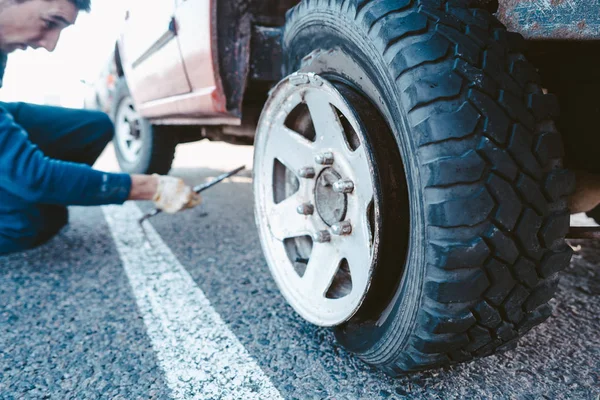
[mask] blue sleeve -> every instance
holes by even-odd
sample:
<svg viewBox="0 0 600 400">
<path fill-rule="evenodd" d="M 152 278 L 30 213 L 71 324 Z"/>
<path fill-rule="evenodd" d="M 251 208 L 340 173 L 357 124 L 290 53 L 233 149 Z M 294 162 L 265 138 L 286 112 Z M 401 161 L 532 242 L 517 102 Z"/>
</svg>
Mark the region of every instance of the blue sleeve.
<svg viewBox="0 0 600 400">
<path fill-rule="evenodd" d="M 97 171 L 86 165 L 56 160 L 46 157 L 39 148 L 30 141 L 25 131 L 17 124 L 9 113 L 0 108 L 0 187 L 12 193 L 27 202 L 36 203 L 62 205 L 77 205 L 86 206 L 124 203 L 128 197 L 131 189 L 131 177 L 126 174 L 114 174 Z"/>
</svg>

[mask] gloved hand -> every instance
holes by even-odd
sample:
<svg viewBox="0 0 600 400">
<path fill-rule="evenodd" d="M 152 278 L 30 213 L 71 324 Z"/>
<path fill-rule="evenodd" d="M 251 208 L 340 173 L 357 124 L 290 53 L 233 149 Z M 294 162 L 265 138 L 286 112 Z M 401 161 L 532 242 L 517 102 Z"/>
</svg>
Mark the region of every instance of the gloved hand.
<svg viewBox="0 0 600 400">
<path fill-rule="evenodd" d="M 202 197 L 193 191 L 193 189 L 185 184 L 182 179 L 169 176 L 161 176 L 154 174 L 153 176 L 158 179 L 158 185 L 156 193 L 153 198 L 156 207 L 164 212 L 173 214 L 183 210 L 192 208 L 202 203 Z"/>
</svg>

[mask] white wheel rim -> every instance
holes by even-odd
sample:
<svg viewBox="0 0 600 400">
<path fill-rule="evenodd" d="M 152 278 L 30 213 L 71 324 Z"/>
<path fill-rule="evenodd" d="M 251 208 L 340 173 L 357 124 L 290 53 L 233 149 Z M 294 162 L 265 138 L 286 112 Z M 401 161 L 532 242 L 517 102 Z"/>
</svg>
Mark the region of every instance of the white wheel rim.
<svg viewBox="0 0 600 400">
<path fill-rule="evenodd" d="M 335 326 L 349 320 L 357 311 L 364 300 L 372 279 L 373 265 L 373 239 L 367 210 L 374 200 L 373 167 L 369 157 L 362 125 L 351 105 L 333 85 L 317 75 L 296 73 L 282 81 L 272 92 L 259 123 L 255 144 L 255 214 L 263 249 L 272 274 L 287 301 L 306 320 L 319 326 Z M 340 227 L 326 223 L 324 216 L 331 202 L 324 202 L 317 198 L 317 185 L 324 186 L 325 175 L 335 171 L 336 176 L 353 184 L 353 192 L 343 195 L 346 199 L 346 215 L 341 222 L 351 224 L 352 232 L 346 235 L 337 234 Z M 330 242 L 320 243 L 314 241 L 303 275 L 298 272 L 286 249 L 286 241 L 303 236 L 316 237 L 320 231 L 330 236 Z M 316 133 L 314 142 L 285 126 L 286 119 L 295 108 L 302 103 L 307 105 Z M 277 181 L 275 159 L 294 172 L 299 183 L 298 191 L 276 204 L 275 192 L 282 183 Z M 346 292 L 343 296 L 327 296 L 333 282 L 344 282 L 338 278 L 339 268 L 343 260 L 347 260 L 351 289 L 344 283 Z M 340 118 L 332 105 L 347 119 L 360 140 L 360 145 L 353 150 L 348 144 Z M 333 165 L 320 165 L 315 159 L 330 152 L 334 158 Z M 314 169 L 315 178 L 302 178 L 300 171 L 308 167 Z M 315 209 L 312 215 L 303 215 L 298 208 L 308 204 Z M 336 194 L 332 194 L 334 201 L 341 198 Z"/>
<path fill-rule="evenodd" d="M 115 136 L 117 140 L 117 144 L 122 155 L 125 160 L 131 163 L 135 163 L 138 161 L 142 148 L 143 143 L 141 133 L 141 117 L 136 110 L 132 98 L 128 96 L 120 102 L 116 116 L 115 125 Z"/>
</svg>

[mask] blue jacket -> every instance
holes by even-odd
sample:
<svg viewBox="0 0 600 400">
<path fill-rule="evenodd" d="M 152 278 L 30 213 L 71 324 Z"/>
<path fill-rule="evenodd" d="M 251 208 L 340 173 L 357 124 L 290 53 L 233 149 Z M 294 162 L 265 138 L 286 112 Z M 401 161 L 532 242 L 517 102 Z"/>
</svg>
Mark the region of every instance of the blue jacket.
<svg viewBox="0 0 600 400">
<path fill-rule="evenodd" d="M 129 175 L 123 174 L 115 174 L 97 171 L 86 165 L 51 159 L 47 157 L 29 140 L 26 132 L 14 122 L 12 116 L 0 107 L 0 188 L 20 198 L 27 203 L 35 203 L 59 205 L 78 205 L 87 206 L 111 204 L 121 204 L 128 198 L 131 186 L 131 179 Z"/>
<path fill-rule="evenodd" d="M 14 213 L 35 204 L 68 205 L 79 205 L 86 206 L 112 204 L 121 204 L 128 198 L 131 187 L 131 177 L 126 174 L 114 174 L 97 171 L 86 165 L 55 160 L 45 156 L 40 149 L 28 139 L 28 135 L 14 120 L 11 114 L 0 107 L 0 235 L 5 232 L 28 230 L 35 227 L 15 226 L 26 223 Z M 6 56 L 0 53 L 0 88 L 6 63 Z M 23 202 L 19 205 L 13 204 L 19 199 Z"/>
</svg>

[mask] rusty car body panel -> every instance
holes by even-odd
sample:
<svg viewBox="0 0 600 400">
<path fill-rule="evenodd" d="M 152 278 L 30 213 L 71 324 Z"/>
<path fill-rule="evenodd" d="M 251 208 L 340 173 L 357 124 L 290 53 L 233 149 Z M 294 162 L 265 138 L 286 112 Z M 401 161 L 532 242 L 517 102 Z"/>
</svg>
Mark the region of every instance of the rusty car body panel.
<svg viewBox="0 0 600 400">
<path fill-rule="evenodd" d="M 285 12 L 300 0 L 158 0 L 150 5 L 144 0 L 133 0 L 116 52 L 120 71 L 124 74 L 135 102 L 141 114 L 156 124 L 217 126 L 237 126 L 243 123 L 244 111 L 250 109 L 246 104 L 253 81 L 279 81 L 281 56 L 280 35 L 285 19 Z M 512 31 L 518 32 L 529 40 L 600 40 L 600 0 L 471 0 L 472 6 L 490 9 Z"/>
<path fill-rule="evenodd" d="M 600 40 L 600 1 L 596 0 L 500 0 L 497 15 L 500 21 L 504 23 L 510 31 L 521 33 L 526 39 L 547 40 Z"/>
</svg>

